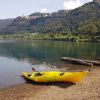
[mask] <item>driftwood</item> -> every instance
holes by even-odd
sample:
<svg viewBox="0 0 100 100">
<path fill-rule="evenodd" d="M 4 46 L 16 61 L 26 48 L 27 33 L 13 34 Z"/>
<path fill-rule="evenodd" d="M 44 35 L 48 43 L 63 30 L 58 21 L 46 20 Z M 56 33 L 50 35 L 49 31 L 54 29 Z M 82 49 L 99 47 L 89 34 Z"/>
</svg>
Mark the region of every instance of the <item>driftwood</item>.
<svg viewBox="0 0 100 100">
<path fill-rule="evenodd" d="M 98 61 L 93 61 L 80 59 L 77 59 L 69 57 L 62 57 L 62 61 L 63 60 L 70 62 L 79 64 L 84 65 L 91 66 L 96 65 L 100 65 L 100 62 Z"/>
<path fill-rule="evenodd" d="M 79 64 L 83 65 L 92 66 L 92 63 L 84 62 L 84 61 L 80 59 L 76 59 L 68 57 L 62 57 L 62 61 L 63 60 L 70 62 Z"/>
<path fill-rule="evenodd" d="M 100 58 L 97 58 L 97 60 L 100 60 Z"/>
<path fill-rule="evenodd" d="M 98 61 L 94 61 L 84 60 L 85 62 L 92 63 L 94 65 L 100 65 L 100 62 Z"/>
</svg>

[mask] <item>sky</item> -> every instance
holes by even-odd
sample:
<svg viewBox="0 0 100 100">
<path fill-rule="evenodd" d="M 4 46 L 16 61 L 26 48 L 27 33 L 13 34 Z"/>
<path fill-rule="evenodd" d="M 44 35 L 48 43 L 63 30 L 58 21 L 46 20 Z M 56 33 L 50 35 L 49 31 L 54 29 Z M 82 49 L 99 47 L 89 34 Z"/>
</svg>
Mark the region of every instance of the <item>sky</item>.
<svg viewBox="0 0 100 100">
<path fill-rule="evenodd" d="M 68 10 L 73 9 L 74 9 L 81 6 L 86 3 L 89 2 L 94 1 L 92 0 L 0 0 L 0 19 L 13 18 L 17 17 L 18 16 L 24 16 L 32 14 L 30 13 L 39 12 L 43 12 L 41 13 L 46 12 L 53 12 L 64 9 Z"/>
</svg>

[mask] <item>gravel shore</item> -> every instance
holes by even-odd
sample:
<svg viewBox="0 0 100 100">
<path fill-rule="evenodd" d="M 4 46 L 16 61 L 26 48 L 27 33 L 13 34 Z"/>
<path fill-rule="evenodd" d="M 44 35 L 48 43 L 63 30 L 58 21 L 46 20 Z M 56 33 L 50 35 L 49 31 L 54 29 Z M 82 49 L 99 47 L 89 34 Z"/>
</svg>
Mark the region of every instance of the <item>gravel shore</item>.
<svg viewBox="0 0 100 100">
<path fill-rule="evenodd" d="M 37 84 L 25 83 L 10 87 L 5 89 L 1 89 L 0 92 L 0 100 L 76 100 L 74 99 L 79 100 L 100 100 L 100 67 L 96 67 L 95 69 L 90 72 L 88 76 L 85 77 L 81 82 L 76 84 L 66 83 L 60 83 L 44 84 Z"/>
</svg>

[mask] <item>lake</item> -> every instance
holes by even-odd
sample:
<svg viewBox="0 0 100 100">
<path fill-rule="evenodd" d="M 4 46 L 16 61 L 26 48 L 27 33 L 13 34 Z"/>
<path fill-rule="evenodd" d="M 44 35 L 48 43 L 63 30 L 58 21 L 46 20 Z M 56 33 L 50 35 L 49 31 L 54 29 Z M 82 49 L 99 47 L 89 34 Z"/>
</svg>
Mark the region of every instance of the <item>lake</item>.
<svg viewBox="0 0 100 100">
<path fill-rule="evenodd" d="M 40 40 L 0 40 L 0 88 L 2 88 L 14 85 L 21 83 L 24 83 L 25 81 L 21 76 L 21 72 L 26 71 L 30 72 L 32 67 L 34 67 L 36 70 L 41 71 L 42 67 L 40 65 L 38 68 L 38 64 L 41 65 L 43 65 L 45 62 L 45 65 L 56 65 L 58 69 L 64 69 L 64 68 L 69 71 L 72 70 L 80 70 L 87 69 L 87 67 L 86 66 L 82 66 L 69 64 L 65 62 L 61 61 L 61 57 L 65 56 L 78 58 L 91 59 L 95 59 L 100 57 L 100 43 L 76 42 L 58 41 Z"/>
</svg>

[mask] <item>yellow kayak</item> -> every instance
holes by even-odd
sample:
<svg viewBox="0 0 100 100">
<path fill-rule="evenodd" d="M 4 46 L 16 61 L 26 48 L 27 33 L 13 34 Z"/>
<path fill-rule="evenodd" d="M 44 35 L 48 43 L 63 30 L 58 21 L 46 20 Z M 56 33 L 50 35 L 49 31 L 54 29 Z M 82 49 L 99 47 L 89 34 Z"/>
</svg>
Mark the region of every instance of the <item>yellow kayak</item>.
<svg viewBox="0 0 100 100">
<path fill-rule="evenodd" d="M 25 78 L 35 82 L 71 82 L 76 83 L 81 81 L 89 72 L 89 71 L 75 72 L 66 72 L 52 71 L 47 71 L 43 72 L 32 72 L 30 73 L 26 72 L 22 72 L 22 76 Z"/>
</svg>

